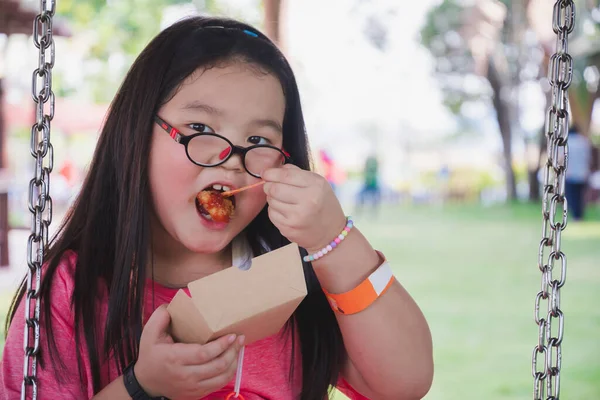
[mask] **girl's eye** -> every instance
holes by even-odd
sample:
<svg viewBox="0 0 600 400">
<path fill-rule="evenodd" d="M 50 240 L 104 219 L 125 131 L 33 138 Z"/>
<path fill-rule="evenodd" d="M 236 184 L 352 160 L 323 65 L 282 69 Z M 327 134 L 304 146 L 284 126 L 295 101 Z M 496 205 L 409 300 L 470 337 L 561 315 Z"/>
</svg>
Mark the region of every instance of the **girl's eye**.
<svg viewBox="0 0 600 400">
<path fill-rule="evenodd" d="M 213 133 L 215 132 L 211 128 L 204 124 L 200 123 L 192 123 L 188 125 L 192 130 L 193 130 L 200 133 Z"/>
<path fill-rule="evenodd" d="M 266 145 L 271 144 L 271 141 L 270 140 L 260 136 L 252 136 L 248 138 L 248 142 L 254 145 Z"/>
</svg>

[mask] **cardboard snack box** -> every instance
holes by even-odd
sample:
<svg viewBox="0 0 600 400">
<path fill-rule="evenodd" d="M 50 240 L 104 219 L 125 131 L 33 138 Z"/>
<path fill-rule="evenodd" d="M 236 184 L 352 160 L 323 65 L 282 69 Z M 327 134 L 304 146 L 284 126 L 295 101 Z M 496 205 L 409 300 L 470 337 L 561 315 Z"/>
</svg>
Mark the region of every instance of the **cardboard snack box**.
<svg viewBox="0 0 600 400">
<path fill-rule="evenodd" d="M 252 259 L 252 264 L 249 270 L 242 270 L 236 267 L 231 267 L 187 284 L 190 295 L 180 289 L 167 308 L 171 318 L 171 333 L 178 342 L 204 344 L 221 336 L 232 333 L 246 336 L 245 344 L 248 345 L 256 341 L 278 333 L 307 294 L 307 290 L 299 247 L 293 243 Z"/>
</svg>

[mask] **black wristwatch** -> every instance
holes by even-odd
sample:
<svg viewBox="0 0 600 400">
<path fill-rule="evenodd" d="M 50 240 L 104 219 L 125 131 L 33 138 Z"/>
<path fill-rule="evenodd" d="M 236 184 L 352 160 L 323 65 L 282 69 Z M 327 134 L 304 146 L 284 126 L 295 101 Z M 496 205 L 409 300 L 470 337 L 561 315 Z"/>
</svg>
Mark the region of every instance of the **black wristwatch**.
<svg viewBox="0 0 600 400">
<path fill-rule="evenodd" d="M 165 397 L 161 396 L 157 397 L 152 397 L 146 393 L 139 383 L 136 377 L 134 372 L 134 368 L 135 362 L 132 362 L 124 371 L 123 376 L 124 384 L 127 391 L 133 400 L 170 400 Z"/>
</svg>

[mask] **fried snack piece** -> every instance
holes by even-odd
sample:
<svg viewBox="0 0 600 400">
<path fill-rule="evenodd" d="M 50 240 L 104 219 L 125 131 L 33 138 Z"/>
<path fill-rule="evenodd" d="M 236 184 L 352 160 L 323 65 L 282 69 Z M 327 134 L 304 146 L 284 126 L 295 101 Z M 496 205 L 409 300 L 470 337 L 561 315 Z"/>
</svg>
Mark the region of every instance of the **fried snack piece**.
<svg viewBox="0 0 600 400">
<path fill-rule="evenodd" d="M 198 203 L 199 203 L 215 222 L 229 222 L 234 210 L 234 206 L 231 198 L 222 196 L 221 193 L 213 190 L 202 190 L 197 196 Z"/>
</svg>

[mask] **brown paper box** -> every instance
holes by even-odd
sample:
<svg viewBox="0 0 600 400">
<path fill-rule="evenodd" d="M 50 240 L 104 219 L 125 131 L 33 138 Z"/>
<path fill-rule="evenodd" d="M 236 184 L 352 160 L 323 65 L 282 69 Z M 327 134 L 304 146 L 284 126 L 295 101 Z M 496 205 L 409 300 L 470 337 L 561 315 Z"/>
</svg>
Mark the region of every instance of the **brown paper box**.
<svg viewBox="0 0 600 400">
<path fill-rule="evenodd" d="M 203 344 L 227 334 L 246 335 L 245 344 L 248 345 L 256 341 L 278 333 L 303 299 L 308 294 L 298 245 L 291 244 L 252 259 L 251 269 L 244 271 L 234 266 L 192 282 L 188 286 L 191 297 L 180 289 L 168 307 L 171 317 L 171 328 L 173 337 L 179 342 Z"/>
</svg>

